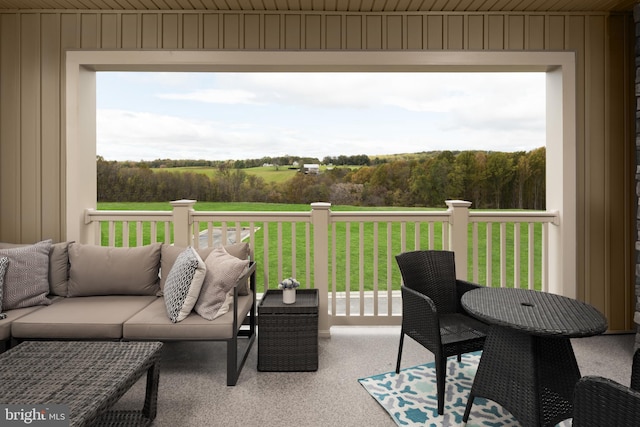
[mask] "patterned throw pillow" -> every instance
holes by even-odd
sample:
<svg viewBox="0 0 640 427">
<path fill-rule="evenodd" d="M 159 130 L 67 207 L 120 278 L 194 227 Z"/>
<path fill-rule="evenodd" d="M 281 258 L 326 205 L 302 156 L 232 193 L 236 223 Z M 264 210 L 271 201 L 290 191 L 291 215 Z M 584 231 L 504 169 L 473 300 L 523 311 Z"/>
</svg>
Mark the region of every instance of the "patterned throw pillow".
<svg viewBox="0 0 640 427">
<path fill-rule="evenodd" d="M 9 260 L 7 257 L 0 257 L 0 319 L 2 319 L 6 318 L 6 314 L 2 313 L 2 307 L 3 289 L 4 279 Z"/>
<path fill-rule="evenodd" d="M 9 258 L 9 263 L 4 280 L 2 305 L 5 310 L 41 305 L 48 305 L 52 302 L 46 297 L 49 293 L 49 283 L 48 279 L 49 269 L 49 254 L 52 244 L 52 240 L 45 240 L 32 245 L 9 249 L 0 249 L 0 256 Z"/>
<path fill-rule="evenodd" d="M 174 323 L 184 320 L 192 310 L 197 300 L 205 275 L 206 268 L 204 262 L 195 250 L 190 246 L 178 256 L 169 273 L 166 280 L 164 290 L 164 298 L 169 319 Z"/>
<path fill-rule="evenodd" d="M 227 295 L 232 289 L 242 275 L 249 264 L 249 259 L 242 260 L 230 254 L 222 247 L 218 247 L 212 251 L 210 255 L 206 258 L 205 263 L 207 268 L 204 282 L 198 299 L 195 306 L 195 311 L 202 317 L 208 320 L 213 320 L 227 312 L 229 308 L 227 301 Z"/>
</svg>

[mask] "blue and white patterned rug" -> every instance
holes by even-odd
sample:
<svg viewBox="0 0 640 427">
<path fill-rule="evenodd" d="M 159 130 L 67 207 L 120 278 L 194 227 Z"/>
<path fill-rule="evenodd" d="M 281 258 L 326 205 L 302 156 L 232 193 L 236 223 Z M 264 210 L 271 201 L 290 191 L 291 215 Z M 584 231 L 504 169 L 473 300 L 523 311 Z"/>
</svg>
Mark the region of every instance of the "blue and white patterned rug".
<svg viewBox="0 0 640 427">
<path fill-rule="evenodd" d="M 389 414 L 398 426 L 426 426 L 437 427 L 464 426 L 462 420 L 469 393 L 477 367 L 481 352 L 463 355 L 461 363 L 457 362 L 455 357 L 449 358 L 447 366 L 444 414 L 440 417 L 437 412 L 436 381 L 434 362 L 403 369 L 398 374 L 391 372 L 360 379 L 360 383 L 369 393 Z M 504 426 L 518 426 L 519 424 L 508 411 L 491 401 L 483 398 L 476 398 L 466 427 L 487 426 L 497 427 Z M 565 420 L 560 426 L 570 426 L 570 420 Z"/>
</svg>

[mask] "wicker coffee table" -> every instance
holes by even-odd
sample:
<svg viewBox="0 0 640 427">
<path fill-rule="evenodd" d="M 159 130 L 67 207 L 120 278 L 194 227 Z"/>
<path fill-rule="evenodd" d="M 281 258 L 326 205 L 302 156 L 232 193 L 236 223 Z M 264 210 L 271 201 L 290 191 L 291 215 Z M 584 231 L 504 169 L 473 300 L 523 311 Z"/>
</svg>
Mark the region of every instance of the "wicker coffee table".
<svg viewBox="0 0 640 427">
<path fill-rule="evenodd" d="M 156 415 L 161 342 L 107 342 L 31 341 L 22 343 L 0 355 L 0 403 L 21 406 L 54 404 L 68 407 L 69 426 L 107 425 L 118 426 L 137 425 L 150 425 Z M 123 394 L 146 373 L 147 382 L 144 406 L 141 411 L 108 411 Z"/>
<path fill-rule="evenodd" d="M 474 397 L 484 397 L 498 403 L 513 414 L 522 426 L 553 426 L 573 415 L 573 390 L 581 374 L 569 339 L 600 334 L 608 328 L 606 318 L 592 306 L 573 299 L 554 294 L 523 289 L 499 288 L 484 288 L 466 292 L 461 299 L 462 305 L 471 315 L 491 325 L 470 394 L 463 420 L 468 421 Z"/>
</svg>

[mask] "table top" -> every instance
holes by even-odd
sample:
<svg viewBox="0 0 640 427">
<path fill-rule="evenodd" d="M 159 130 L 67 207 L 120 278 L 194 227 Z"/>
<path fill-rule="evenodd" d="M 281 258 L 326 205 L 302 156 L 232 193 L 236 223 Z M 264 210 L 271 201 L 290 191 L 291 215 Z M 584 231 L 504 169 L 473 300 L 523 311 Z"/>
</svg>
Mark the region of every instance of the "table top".
<svg viewBox="0 0 640 427">
<path fill-rule="evenodd" d="M 282 301 L 282 290 L 278 289 L 271 289 L 267 290 L 258 306 L 258 313 L 271 313 L 276 314 L 281 313 L 292 314 L 301 313 L 299 314 L 318 313 L 318 300 L 319 298 L 317 289 L 298 289 L 296 291 L 296 299 L 294 304 L 284 304 Z"/>
<path fill-rule="evenodd" d="M 473 316 L 487 323 L 510 328 L 528 333 L 532 335 L 565 337 L 570 338 L 591 336 L 603 333 L 607 328 L 607 320 L 595 307 L 574 299 L 550 293 L 524 289 L 510 288 L 481 288 L 465 293 L 461 299 L 462 306 Z"/>
<path fill-rule="evenodd" d="M 70 426 L 84 425 L 85 420 L 90 420 L 114 403 L 113 399 L 120 396 L 155 363 L 159 360 L 162 343 L 156 342 L 118 342 L 26 341 L 0 355 L 0 401 L 4 404 L 58 404 L 68 406 L 70 415 Z"/>
</svg>

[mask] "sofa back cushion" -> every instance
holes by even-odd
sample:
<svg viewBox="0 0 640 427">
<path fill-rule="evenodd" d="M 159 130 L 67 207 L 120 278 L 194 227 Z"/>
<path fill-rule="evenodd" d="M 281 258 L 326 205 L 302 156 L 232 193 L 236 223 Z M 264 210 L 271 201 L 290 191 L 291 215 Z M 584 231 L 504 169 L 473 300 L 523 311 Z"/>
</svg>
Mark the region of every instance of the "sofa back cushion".
<svg viewBox="0 0 640 427">
<path fill-rule="evenodd" d="M 49 305 L 51 301 L 46 297 L 49 293 L 49 257 L 52 241 L 46 240 L 35 244 L 4 249 L 0 249 L 0 257 L 8 257 L 8 263 L 3 286 L 2 309 L 7 310 L 42 305 Z"/>
<path fill-rule="evenodd" d="M 49 255 L 49 269 L 48 273 L 49 289 L 50 294 L 58 296 L 67 296 L 68 280 L 69 268 L 68 249 L 69 242 L 52 243 Z M 28 244 L 17 244 L 0 242 L 0 249 L 9 249 L 28 246 Z"/>
<path fill-rule="evenodd" d="M 68 297 L 107 295 L 156 295 L 159 290 L 159 276 L 161 243 L 156 243 L 139 247 L 126 248 L 106 247 L 73 243 L 68 246 L 70 264 L 68 292 Z"/>
</svg>

